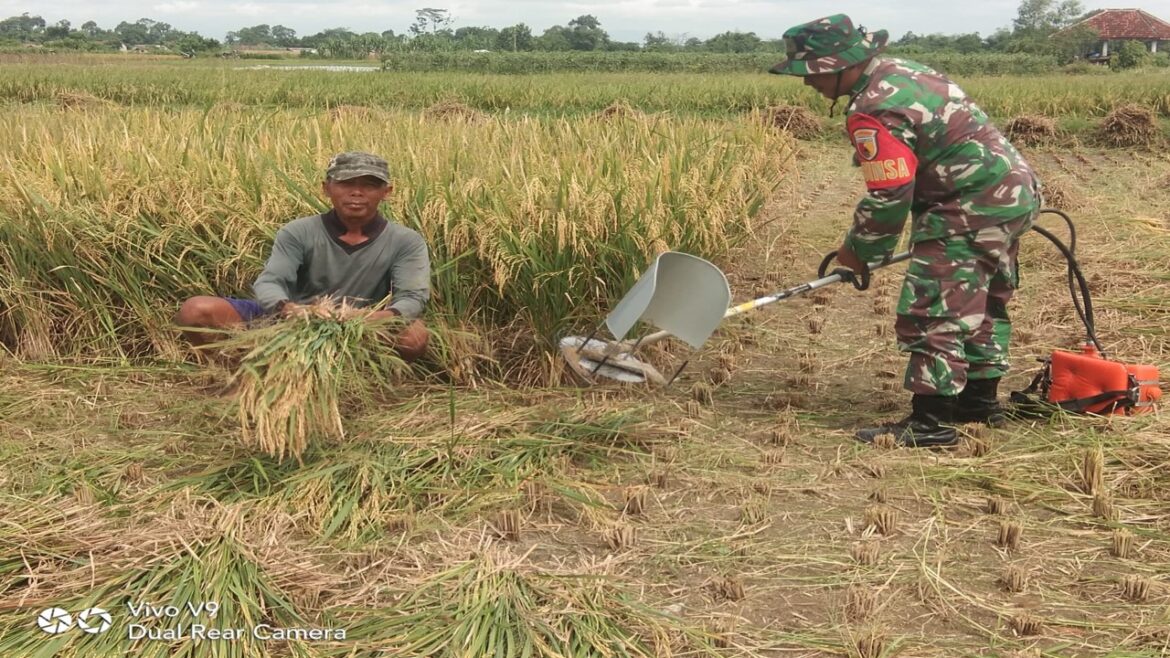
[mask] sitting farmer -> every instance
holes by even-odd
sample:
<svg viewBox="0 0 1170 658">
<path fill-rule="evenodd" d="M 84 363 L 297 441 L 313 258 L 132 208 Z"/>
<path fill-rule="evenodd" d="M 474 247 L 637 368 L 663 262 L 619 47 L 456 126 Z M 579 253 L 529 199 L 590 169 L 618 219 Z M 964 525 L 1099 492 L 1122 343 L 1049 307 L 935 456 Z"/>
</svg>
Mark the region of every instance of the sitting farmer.
<svg viewBox="0 0 1170 658">
<path fill-rule="evenodd" d="M 848 16 L 834 15 L 789 29 L 784 35 L 788 57 L 769 72 L 803 77 L 803 82 L 833 102 L 847 94 L 846 127 L 869 192 L 858 205 L 836 259 L 855 272 L 892 255 L 908 216 L 912 216 L 909 250 L 912 255 L 897 308 L 896 333 L 900 350 L 910 354 L 904 386 L 913 393 L 911 413 L 901 421 L 858 431 L 857 439 L 871 443 L 878 435 L 891 434 L 904 446 L 954 445 L 958 439 L 952 423 L 980 422 L 998 426 L 1006 420 L 997 398 L 998 383 L 1009 367 L 1008 350 L 1011 325 L 1006 308 L 1018 284 L 1018 240 L 1033 224 L 1040 207 L 1040 183 L 1028 163 L 956 84 L 940 73 L 910 61 L 879 56 L 889 39 L 885 30 L 869 34 L 855 28 Z"/>
<path fill-rule="evenodd" d="M 372 154 L 349 152 L 335 156 L 328 167 L 322 189 L 334 207 L 327 213 L 296 219 L 277 231 L 271 255 L 253 286 L 255 300 L 197 295 L 185 301 L 174 320 L 179 326 L 217 329 L 240 325 L 267 314 L 293 315 L 316 298 L 328 295 L 359 307 L 368 306 L 390 297 L 389 305 L 370 314 L 373 320 L 398 316 L 408 322 L 393 344 L 401 359 L 412 362 L 425 352 L 429 335 L 420 319 L 429 297 L 430 266 L 427 245 L 415 230 L 388 221 L 379 212 L 379 205 L 393 191 L 386 161 Z M 196 346 L 215 340 L 211 333 L 190 331 L 183 334 Z"/>
</svg>

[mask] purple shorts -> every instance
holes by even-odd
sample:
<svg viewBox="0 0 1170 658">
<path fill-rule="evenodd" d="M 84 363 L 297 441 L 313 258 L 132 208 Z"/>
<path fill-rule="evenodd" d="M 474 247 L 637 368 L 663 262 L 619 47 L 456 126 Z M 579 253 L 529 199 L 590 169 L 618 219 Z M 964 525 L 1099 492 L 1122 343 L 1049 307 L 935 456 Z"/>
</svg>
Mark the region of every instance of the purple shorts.
<svg viewBox="0 0 1170 658">
<path fill-rule="evenodd" d="M 259 302 L 249 299 L 243 299 L 228 297 L 221 297 L 231 305 L 245 323 L 250 322 L 255 319 L 263 316 L 267 314 Z"/>
</svg>

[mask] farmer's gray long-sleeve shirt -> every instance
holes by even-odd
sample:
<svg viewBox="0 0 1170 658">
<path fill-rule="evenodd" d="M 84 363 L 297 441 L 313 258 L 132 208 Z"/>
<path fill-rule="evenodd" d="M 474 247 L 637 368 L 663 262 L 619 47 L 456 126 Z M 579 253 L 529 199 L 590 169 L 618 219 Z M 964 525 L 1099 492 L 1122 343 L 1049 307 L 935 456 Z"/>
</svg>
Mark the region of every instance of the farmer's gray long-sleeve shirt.
<svg viewBox="0 0 1170 658">
<path fill-rule="evenodd" d="M 430 263 L 427 247 L 421 235 L 407 227 L 389 222 L 379 215 L 362 230 L 370 239 L 358 245 L 349 245 L 339 240 L 346 228 L 331 210 L 325 214 L 299 218 L 287 224 L 277 232 L 270 257 L 253 286 L 254 295 L 266 311 L 272 311 L 283 300 L 304 304 L 324 295 L 347 299 L 349 303 L 359 306 L 375 305 L 390 296 L 389 308 L 399 311 L 404 318 L 413 319 L 421 315 L 429 298 Z"/>
</svg>

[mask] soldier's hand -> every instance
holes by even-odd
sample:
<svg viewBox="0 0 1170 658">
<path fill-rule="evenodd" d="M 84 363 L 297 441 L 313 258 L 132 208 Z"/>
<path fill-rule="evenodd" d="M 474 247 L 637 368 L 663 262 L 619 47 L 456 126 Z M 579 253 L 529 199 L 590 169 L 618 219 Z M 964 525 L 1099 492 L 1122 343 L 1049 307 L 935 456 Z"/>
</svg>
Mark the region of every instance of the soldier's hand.
<svg viewBox="0 0 1170 658">
<path fill-rule="evenodd" d="M 842 245 L 837 252 L 837 259 L 840 264 L 851 270 L 856 274 L 861 275 L 863 268 L 863 264 L 854 252 L 846 245 Z"/>
</svg>

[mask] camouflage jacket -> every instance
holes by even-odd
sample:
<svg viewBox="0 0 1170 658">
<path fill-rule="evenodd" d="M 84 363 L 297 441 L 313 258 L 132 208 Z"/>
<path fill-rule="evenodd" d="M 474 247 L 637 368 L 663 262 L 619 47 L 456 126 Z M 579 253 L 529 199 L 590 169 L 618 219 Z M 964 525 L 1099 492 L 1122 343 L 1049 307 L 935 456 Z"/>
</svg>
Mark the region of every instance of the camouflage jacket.
<svg viewBox="0 0 1170 658">
<path fill-rule="evenodd" d="M 844 242 L 864 261 L 873 262 L 893 253 L 907 217 L 912 215 L 911 243 L 972 231 L 1009 221 L 1033 211 L 1039 203 L 1039 182 L 1028 163 L 955 83 L 923 65 L 904 60 L 875 56 L 852 91 L 847 113 L 847 129 L 856 152 L 854 160 L 862 169 L 869 193 L 856 207 L 854 222 Z"/>
</svg>

